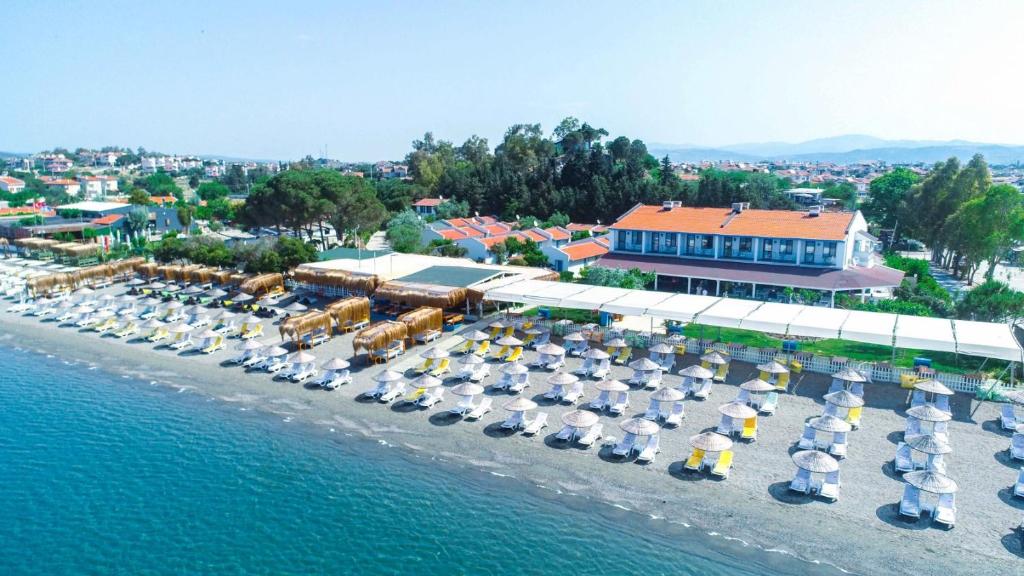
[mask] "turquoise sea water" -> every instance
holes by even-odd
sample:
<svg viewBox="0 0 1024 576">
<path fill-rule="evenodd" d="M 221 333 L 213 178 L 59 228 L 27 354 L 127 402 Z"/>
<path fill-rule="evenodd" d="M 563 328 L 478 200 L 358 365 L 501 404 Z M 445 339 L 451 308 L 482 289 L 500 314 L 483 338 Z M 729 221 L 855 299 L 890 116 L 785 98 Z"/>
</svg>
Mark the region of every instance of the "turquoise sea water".
<svg viewBox="0 0 1024 576">
<path fill-rule="evenodd" d="M 579 498 L 562 500 L 543 495 L 515 480 L 449 468 L 363 439 L 327 433 L 213 401 L 195 393 L 181 393 L 24 350 L 0 347 L 0 574 L 351 574 L 727 574 L 731 575 L 830 573 L 826 568 L 723 541 L 718 545 L 694 529 L 675 526 Z"/>
</svg>

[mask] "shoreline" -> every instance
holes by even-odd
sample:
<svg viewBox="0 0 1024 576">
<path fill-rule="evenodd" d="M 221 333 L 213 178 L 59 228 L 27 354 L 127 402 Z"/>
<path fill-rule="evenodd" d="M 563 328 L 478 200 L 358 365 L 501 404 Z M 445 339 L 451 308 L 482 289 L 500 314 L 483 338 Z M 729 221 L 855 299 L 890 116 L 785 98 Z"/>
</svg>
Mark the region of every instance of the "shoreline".
<svg viewBox="0 0 1024 576">
<path fill-rule="evenodd" d="M 661 453 L 651 466 L 605 461 L 594 447 L 591 451 L 549 445 L 543 437 L 557 432 L 557 419 L 537 438 L 488 434 L 489 428 L 505 417 L 499 406 L 507 396 L 495 396 L 496 410 L 479 422 L 444 423 L 433 417 L 452 405 L 451 398 L 430 411 L 355 401 L 354 396 L 369 387 L 366 376 L 382 368 L 356 366 L 356 382 L 331 392 L 307 389 L 300 385 L 271 380 L 269 375 L 220 366 L 232 349 L 209 356 L 177 353 L 145 343 L 117 340 L 6 312 L 0 313 L 5 345 L 42 350 L 87 362 L 108 371 L 178 388 L 324 430 L 329 435 L 332 428 L 468 470 L 518 482 L 540 495 L 581 496 L 581 503 L 594 502 L 701 532 L 709 538 L 801 559 L 809 566 L 836 566 L 831 571 L 878 573 L 878 566 L 886 566 L 894 574 L 926 573 L 938 563 L 949 573 L 971 573 L 978 561 L 1013 571 L 1018 568 L 1016 555 L 1003 547 L 998 536 L 989 548 L 979 545 L 1010 526 L 1008 521 L 982 532 L 967 518 L 978 515 L 967 496 L 976 489 L 973 473 L 1005 487 L 1016 474 L 1002 463 L 991 461 L 993 448 L 1008 445 L 1008 439 L 977 426 L 995 416 L 994 406 L 982 404 L 972 423 L 960 421 L 961 413 L 973 413 L 974 403 L 963 396 L 950 432 L 956 451 L 949 462 L 950 474 L 960 482 L 966 497 L 958 502 L 960 522 L 953 532 L 895 526 L 886 520 L 883 508 L 898 501 L 902 486 L 882 471 L 896 448 L 887 437 L 902 427 L 902 418 L 893 409 L 875 408 L 894 386 L 870 386 L 864 429 L 853 434 L 850 458 L 844 464 L 843 498 L 831 505 L 822 502 L 790 503 L 775 495 L 780 482 L 787 484 L 793 470 L 786 449 L 800 434 L 792 424 L 821 412 L 809 381 L 800 383 L 801 392 L 784 395 L 778 415 L 764 419 L 758 443 L 737 446 L 734 475 L 724 483 L 677 474 L 679 463 L 689 450 L 686 438 L 713 424 L 708 415 L 736 393 L 718 384 L 709 402 L 687 402 L 688 415 L 680 429 L 665 431 Z M 312 351 L 323 361 L 331 355 L 352 356 L 343 336 Z M 1019 518 L 1019 507 L 995 500 L 985 518 Z M 525 393 L 528 397 L 545 392 L 542 373 L 533 373 L 534 386 Z M 644 410 L 647 395 L 638 392 L 628 413 Z M 607 432 L 618 436 L 617 419 L 603 418 Z M 984 466 L 972 466 L 970 460 L 985 457 Z M 414 353 L 396 363 L 411 365 Z M 741 381 L 738 366 L 730 380 Z M 540 411 L 562 411 L 542 404 Z M 979 450 L 965 449 L 980 442 Z M 843 535 L 854 539 L 849 547 Z"/>
</svg>

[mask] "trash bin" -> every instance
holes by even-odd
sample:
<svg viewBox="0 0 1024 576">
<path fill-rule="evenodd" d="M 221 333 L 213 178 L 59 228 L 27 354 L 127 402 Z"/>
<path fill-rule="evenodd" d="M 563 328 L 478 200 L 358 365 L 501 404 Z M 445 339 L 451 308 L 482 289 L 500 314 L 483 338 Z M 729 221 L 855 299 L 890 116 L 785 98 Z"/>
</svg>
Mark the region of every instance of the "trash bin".
<svg viewBox="0 0 1024 576">
<path fill-rule="evenodd" d="M 913 361 L 913 366 L 915 369 L 922 366 L 929 368 L 932 366 L 932 361 L 930 358 L 920 357 L 915 357 Z"/>
</svg>

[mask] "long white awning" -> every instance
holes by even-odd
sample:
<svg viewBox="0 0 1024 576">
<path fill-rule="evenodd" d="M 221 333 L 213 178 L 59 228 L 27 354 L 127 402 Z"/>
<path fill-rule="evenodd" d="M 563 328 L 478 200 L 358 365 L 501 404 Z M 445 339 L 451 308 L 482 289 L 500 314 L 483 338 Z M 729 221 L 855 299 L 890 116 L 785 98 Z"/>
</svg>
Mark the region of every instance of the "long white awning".
<svg viewBox="0 0 1024 576">
<path fill-rule="evenodd" d="M 790 322 L 788 334 L 792 336 L 824 338 L 839 338 L 841 329 L 850 314 L 848 310 L 810 306 L 802 306 L 802 311 Z"/>
<path fill-rule="evenodd" d="M 589 286 L 588 288 L 580 292 L 564 297 L 559 304 L 558 307 L 586 310 L 597 310 L 605 303 L 622 297 L 629 293 L 631 290 L 616 287 L 594 286 Z"/>
<path fill-rule="evenodd" d="M 791 322 L 806 308 L 800 305 L 768 302 L 764 304 L 749 314 L 741 321 L 739 327 L 744 329 L 775 334 L 787 334 Z"/>
<path fill-rule="evenodd" d="M 954 320 L 953 324 L 957 345 L 957 351 L 962 354 L 988 357 L 1017 362 L 1022 360 L 1022 351 L 1015 338 L 1012 329 L 1009 325 L 960 320 Z"/>
<path fill-rule="evenodd" d="M 628 293 L 617 299 L 601 304 L 600 310 L 613 314 L 640 316 L 647 314 L 649 309 L 658 305 L 671 297 L 678 296 L 674 293 L 636 290 L 627 290 Z"/>
<path fill-rule="evenodd" d="M 700 313 L 721 300 L 719 297 L 682 294 L 675 294 L 669 298 L 647 309 L 647 314 L 656 318 L 688 322 L 692 321 Z"/>
<path fill-rule="evenodd" d="M 701 313 L 697 317 L 696 322 L 711 326 L 731 328 L 738 328 L 743 320 L 755 310 L 762 306 L 764 302 L 731 298 L 724 298 Z"/>
<path fill-rule="evenodd" d="M 895 346 L 901 348 L 917 348 L 936 351 L 956 352 L 956 342 L 953 331 L 952 321 L 948 319 L 900 315 L 896 324 L 895 333 Z"/>
<path fill-rule="evenodd" d="M 841 329 L 840 339 L 850 340 L 887 346 L 892 346 L 895 327 L 898 316 L 893 314 L 868 312 L 855 310 L 850 312 Z"/>
</svg>

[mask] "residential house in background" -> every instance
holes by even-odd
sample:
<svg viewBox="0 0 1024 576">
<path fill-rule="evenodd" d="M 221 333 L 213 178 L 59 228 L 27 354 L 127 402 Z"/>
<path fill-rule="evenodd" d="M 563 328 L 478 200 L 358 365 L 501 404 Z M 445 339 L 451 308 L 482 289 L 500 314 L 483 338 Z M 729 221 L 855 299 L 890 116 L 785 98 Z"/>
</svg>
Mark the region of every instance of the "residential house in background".
<svg viewBox="0 0 1024 576">
<path fill-rule="evenodd" d="M 69 179 L 60 178 L 58 179 L 53 179 L 46 182 L 47 188 L 51 191 L 57 193 L 63 193 L 72 196 L 78 196 L 81 191 L 81 185 L 78 181 Z"/>
<path fill-rule="evenodd" d="M 442 197 L 437 198 L 423 198 L 413 203 L 412 207 L 416 214 L 422 217 L 432 217 L 436 216 L 438 206 L 447 201 Z"/>
<path fill-rule="evenodd" d="M 602 266 L 625 269 L 636 268 L 657 273 L 656 290 L 775 300 L 781 300 L 784 288 L 818 290 L 824 295 L 822 302 L 833 304 L 835 293 L 846 292 L 864 295 L 874 289 L 892 289 L 900 284 L 904 273 L 877 263 L 874 252 L 878 241 L 867 232 L 867 223 L 859 212 L 824 212 L 817 206 L 805 211 L 757 210 L 744 203 L 735 203 L 731 209 L 682 207 L 679 202 L 667 201 L 660 205 L 637 205 L 622 216 L 611 227 L 610 252 L 597 262 Z"/>
<path fill-rule="evenodd" d="M 562 246 L 548 245 L 542 246 L 541 250 L 548 257 L 549 263 L 554 270 L 560 272 L 570 272 L 577 275 L 584 267 L 592 265 L 609 252 L 609 243 L 606 237 L 591 237 L 560 245 Z"/>
<path fill-rule="evenodd" d="M 118 180 L 116 177 L 103 175 L 99 176 L 86 175 L 84 176 L 78 176 L 78 181 L 82 188 L 82 196 L 87 199 L 92 199 L 116 195 L 118 191 Z"/>
<path fill-rule="evenodd" d="M 24 191 L 25 187 L 25 183 L 23 180 L 5 175 L 0 176 L 0 190 L 13 194 L 16 194 Z"/>
</svg>

